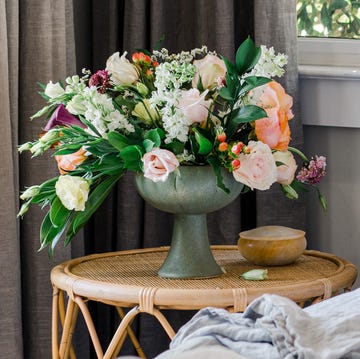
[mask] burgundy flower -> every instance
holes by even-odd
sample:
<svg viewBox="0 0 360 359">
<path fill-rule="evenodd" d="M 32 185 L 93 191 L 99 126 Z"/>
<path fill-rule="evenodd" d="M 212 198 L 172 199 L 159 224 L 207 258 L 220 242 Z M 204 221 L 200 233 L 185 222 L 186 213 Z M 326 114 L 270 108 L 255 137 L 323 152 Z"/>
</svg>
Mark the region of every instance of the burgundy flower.
<svg viewBox="0 0 360 359">
<path fill-rule="evenodd" d="M 98 92 L 103 93 L 105 93 L 106 89 L 110 87 L 110 78 L 108 72 L 105 70 L 99 70 L 91 76 L 89 80 L 89 86 L 95 86 L 98 88 Z"/>
<path fill-rule="evenodd" d="M 326 157 L 322 156 L 316 156 L 312 158 L 311 158 L 310 162 L 304 165 L 299 172 L 297 176 L 297 179 L 301 182 L 312 184 L 320 183 L 321 179 L 326 175 L 325 167 L 326 169 Z"/>
<path fill-rule="evenodd" d="M 86 128 L 86 127 L 79 119 L 68 112 L 63 104 L 62 104 L 57 107 L 57 108 L 53 113 L 51 117 L 48 122 L 44 128 L 44 131 L 48 131 L 54 127 L 59 126 L 63 126 L 68 127 L 74 125 L 79 127 Z"/>
</svg>

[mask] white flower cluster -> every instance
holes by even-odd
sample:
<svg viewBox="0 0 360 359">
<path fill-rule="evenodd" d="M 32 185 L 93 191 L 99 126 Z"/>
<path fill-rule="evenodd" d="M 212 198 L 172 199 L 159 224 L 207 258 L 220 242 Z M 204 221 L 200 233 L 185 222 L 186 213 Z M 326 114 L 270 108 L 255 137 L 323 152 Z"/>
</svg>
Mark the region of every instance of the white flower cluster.
<svg viewBox="0 0 360 359">
<path fill-rule="evenodd" d="M 188 138 L 188 133 L 189 121 L 180 110 L 177 109 L 178 102 L 181 97 L 182 92 L 181 91 L 182 85 L 191 81 L 195 74 L 195 67 L 191 64 L 186 62 L 181 63 L 174 60 L 174 61 L 162 63 L 156 69 L 156 78 L 154 85 L 157 90 L 153 92 L 149 101 L 151 105 L 158 108 L 161 115 L 164 128 L 167 133 L 165 142 L 170 143 L 172 140 L 177 139 L 182 142 L 186 142 Z"/>
<path fill-rule="evenodd" d="M 244 76 L 260 76 L 267 77 L 271 78 L 276 76 L 280 77 L 284 74 L 285 70 L 283 68 L 287 63 L 287 59 L 288 59 L 287 55 L 281 53 L 275 54 L 275 51 L 273 47 L 268 48 L 262 44 L 261 49 L 261 54 L 260 58 L 258 62 L 250 73 L 248 73 Z"/>
<path fill-rule="evenodd" d="M 166 48 L 162 48 L 160 51 L 156 50 L 153 51 L 153 56 L 155 60 L 159 60 L 168 62 L 177 61 L 182 63 L 186 62 L 188 63 L 192 62 L 197 55 L 204 55 L 209 52 L 207 48 L 204 44 L 201 48 L 197 48 L 193 49 L 190 51 L 183 51 L 179 53 L 175 54 L 169 54 L 169 52 Z"/>
<path fill-rule="evenodd" d="M 105 137 L 106 133 L 115 130 L 120 129 L 130 132 L 134 132 L 134 127 L 129 122 L 124 115 L 119 112 L 114 106 L 111 98 L 104 94 L 98 93 L 96 86 L 87 87 L 82 79 L 79 79 L 77 75 L 66 79 L 67 85 L 64 92 L 74 95 L 71 100 L 67 103 L 66 108 L 71 114 L 82 116 L 93 125 L 102 137 Z M 92 132 L 89 128 L 88 132 Z"/>
</svg>

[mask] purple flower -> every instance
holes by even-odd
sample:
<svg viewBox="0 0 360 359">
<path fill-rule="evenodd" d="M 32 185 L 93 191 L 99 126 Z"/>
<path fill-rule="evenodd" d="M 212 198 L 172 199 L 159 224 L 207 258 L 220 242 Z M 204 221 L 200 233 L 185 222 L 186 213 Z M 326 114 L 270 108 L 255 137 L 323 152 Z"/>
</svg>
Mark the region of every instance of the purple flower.
<svg viewBox="0 0 360 359">
<path fill-rule="evenodd" d="M 106 93 L 106 89 L 110 87 L 110 78 L 108 72 L 105 70 L 99 70 L 91 76 L 89 80 L 89 86 L 94 86 L 98 88 L 98 92 L 102 93 Z"/>
<path fill-rule="evenodd" d="M 322 156 L 314 156 L 316 157 L 312 157 L 310 161 L 302 167 L 297 176 L 297 179 L 301 182 L 305 183 L 314 184 L 319 183 L 321 180 L 326 174 L 325 167 L 326 169 L 326 157 Z"/>
<path fill-rule="evenodd" d="M 48 131 L 54 127 L 59 126 L 63 126 L 67 127 L 72 126 L 74 125 L 79 127 L 86 128 L 86 127 L 79 119 L 68 112 L 63 104 L 61 104 L 56 108 L 48 122 L 44 128 L 44 131 Z"/>
</svg>

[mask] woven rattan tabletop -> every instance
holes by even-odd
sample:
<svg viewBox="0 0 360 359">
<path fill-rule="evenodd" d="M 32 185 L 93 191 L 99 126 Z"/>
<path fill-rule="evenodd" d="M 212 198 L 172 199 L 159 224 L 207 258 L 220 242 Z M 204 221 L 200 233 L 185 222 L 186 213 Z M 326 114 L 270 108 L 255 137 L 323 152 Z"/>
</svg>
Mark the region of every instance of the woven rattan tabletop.
<svg viewBox="0 0 360 359">
<path fill-rule="evenodd" d="M 223 268 L 224 274 L 216 278 L 187 280 L 181 279 L 168 279 L 159 277 L 156 272 L 163 262 L 167 253 L 167 247 L 116 252 L 87 256 L 71 260 L 55 267 L 51 274 L 52 283 L 60 289 L 89 299 L 120 306 L 132 306 L 140 303 L 144 290 L 151 290 L 153 304 L 160 308 L 185 309 L 198 309 L 208 306 L 222 307 L 238 311 L 246 308 L 247 304 L 257 297 L 265 293 L 272 293 L 286 296 L 297 302 L 304 302 L 321 297 L 329 297 L 338 292 L 351 287 L 356 278 L 357 272 L 355 266 L 343 259 L 330 254 L 314 251 L 306 251 L 295 263 L 286 266 L 268 267 L 268 279 L 261 281 L 249 281 L 241 278 L 240 274 L 255 268 L 265 268 L 249 264 L 240 254 L 236 246 L 213 246 L 212 249 L 217 263 Z"/>
</svg>

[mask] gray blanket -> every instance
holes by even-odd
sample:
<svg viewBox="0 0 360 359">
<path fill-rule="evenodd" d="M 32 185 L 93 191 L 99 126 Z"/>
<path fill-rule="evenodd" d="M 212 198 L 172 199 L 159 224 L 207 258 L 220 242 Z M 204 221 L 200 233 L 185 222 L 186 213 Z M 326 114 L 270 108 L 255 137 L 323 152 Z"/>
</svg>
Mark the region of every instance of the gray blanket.
<svg viewBox="0 0 360 359">
<path fill-rule="evenodd" d="M 206 308 L 200 311 L 186 324 L 179 331 L 171 343 L 169 350 L 157 357 L 159 359 L 181 358 L 181 353 L 185 354 L 201 348 L 217 348 L 221 347 L 250 359 L 277 359 L 281 358 L 292 359 L 315 359 L 360 358 L 360 289 L 343 294 L 303 309 L 299 308 L 295 303 L 286 298 L 275 295 L 264 295 L 252 302 L 244 313 L 229 313 L 225 310 L 214 308 Z"/>
</svg>

